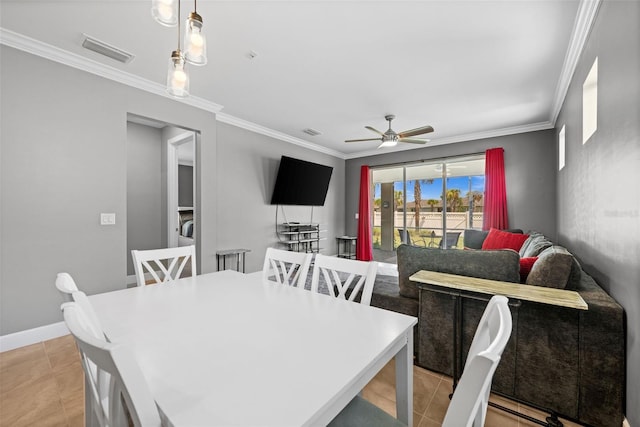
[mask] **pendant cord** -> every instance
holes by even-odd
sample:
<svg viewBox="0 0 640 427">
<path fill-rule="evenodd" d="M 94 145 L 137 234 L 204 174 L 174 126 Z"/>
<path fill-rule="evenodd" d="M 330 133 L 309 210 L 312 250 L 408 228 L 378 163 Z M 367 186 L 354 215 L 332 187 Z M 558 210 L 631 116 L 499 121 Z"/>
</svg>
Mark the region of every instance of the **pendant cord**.
<svg viewBox="0 0 640 427">
<path fill-rule="evenodd" d="M 180 51 L 181 40 L 181 36 L 180 31 L 181 33 L 180 19 L 181 21 L 180 14 L 180 0 L 178 0 L 178 45 L 177 50 Z"/>
</svg>

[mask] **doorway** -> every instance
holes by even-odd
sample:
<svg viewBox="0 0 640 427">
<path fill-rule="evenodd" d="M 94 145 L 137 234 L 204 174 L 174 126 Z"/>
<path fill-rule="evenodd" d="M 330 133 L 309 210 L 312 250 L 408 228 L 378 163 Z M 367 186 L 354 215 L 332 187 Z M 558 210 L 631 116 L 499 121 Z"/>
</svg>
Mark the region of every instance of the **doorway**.
<svg viewBox="0 0 640 427">
<path fill-rule="evenodd" d="M 185 244 L 195 244 L 195 231 L 198 224 L 196 214 L 196 190 L 195 167 L 197 163 L 195 153 L 198 132 L 177 127 L 163 122 L 134 115 L 127 114 L 127 213 L 126 284 L 136 284 L 135 273 L 131 256 L 131 249 L 142 250 L 164 248 Z M 191 220 L 190 230 L 185 230 L 186 240 L 180 237 L 181 225 Z M 181 186 L 188 190 L 180 190 Z"/>
</svg>

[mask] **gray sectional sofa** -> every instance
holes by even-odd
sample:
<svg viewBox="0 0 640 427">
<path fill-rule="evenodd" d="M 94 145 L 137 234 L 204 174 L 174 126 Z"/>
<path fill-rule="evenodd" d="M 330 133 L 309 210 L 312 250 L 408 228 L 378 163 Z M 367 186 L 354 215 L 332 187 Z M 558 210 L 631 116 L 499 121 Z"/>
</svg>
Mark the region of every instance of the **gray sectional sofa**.
<svg viewBox="0 0 640 427">
<path fill-rule="evenodd" d="M 624 310 L 587 274 L 581 270 L 577 262 L 566 249 L 554 246 L 540 235 L 533 233 L 521 248 L 522 255 L 535 256 L 523 250 L 536 240 L 535 249 L 539 257 L 528 274 L 534 283 L 520 286 L 544 285 L 547 281 L 554 287 L 577 290 L 589 307 L 587 311 L 564 308 L 524 301 L 512 307 L 513 323 L 512 336 L 494 377 L 493 391 L 510 398 L 579 422 L 586 425 L 619 427 L 622 423 L 625 382 Z M 398 276 L 377 275 L 371 305 L 419 317 L 415 334 L 416 363 L 427 369 L 452 376 L 454 301 L 451 296 L 421 289 L 408 278 L 421 269 L 512 282 L 520 282 L 520 254 L 512 250 L 441 250 L 402 245 L 397 249 Z M 462 298 L 463 326 L 462 349 L 465 356 L 487 301 Z M 464 245 L 477 246 L 471 237 Z"/>
</svg>

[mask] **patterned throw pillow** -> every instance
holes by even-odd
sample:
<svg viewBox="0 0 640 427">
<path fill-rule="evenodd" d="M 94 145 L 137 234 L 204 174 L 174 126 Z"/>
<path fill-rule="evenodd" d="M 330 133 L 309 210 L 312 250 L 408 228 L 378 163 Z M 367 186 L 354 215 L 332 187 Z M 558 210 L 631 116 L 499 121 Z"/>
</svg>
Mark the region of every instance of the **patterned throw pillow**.
<svg viewBox="0 0 640 427">
<path fill-rule="evenodd" d="M 482 250 L 501 249 L 511 249 L 517 252 L 519 252 L 524 242 L 528 239 L 529 235 L 527 234 L 521 234 L 506 232 L 493 228 L 492 227 L 482 245 Z"/>
<path fill-rule="evenodd" d="M 545 249 L 552 246 L 552 242 L 546 239 L 546 237 L 540 233 L 536 232 L 531 232 L 529 237 L 522 246 L 520 250 L 520 257 L 533 257 L 537 256 Z"/>
</svg>

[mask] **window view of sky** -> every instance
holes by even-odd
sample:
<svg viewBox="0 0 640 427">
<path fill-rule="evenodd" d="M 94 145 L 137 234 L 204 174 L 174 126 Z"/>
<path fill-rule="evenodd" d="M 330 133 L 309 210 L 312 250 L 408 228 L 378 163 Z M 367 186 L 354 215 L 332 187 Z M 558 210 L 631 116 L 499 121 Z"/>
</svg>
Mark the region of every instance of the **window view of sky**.
<svg viewBox="0 0 640 427">
<path fill-rule="evenodd" d="M 459 189 L 462 196 L 465 196 L 469 190 L 483 193 L 485 184 L 485 176 L 463 176 L 461 177 L 453 177 L 447 178 L 447 189 Z M 439 200 L 442 193 L 442 178 L 433 179 L 433 183 L 428 183 L 424 181 L 420 184 L 422 200 L 434 199 Z M 411 180 L 407 182 L 407 202 L 414 202 L 414 181 Z M 380 198 L 381 184 L 376 184 L 374 188 L 374 199 Z M 394 189 L 402 192 L 403 188 L 402 182 L 394 182 Z"/>
</svg>

